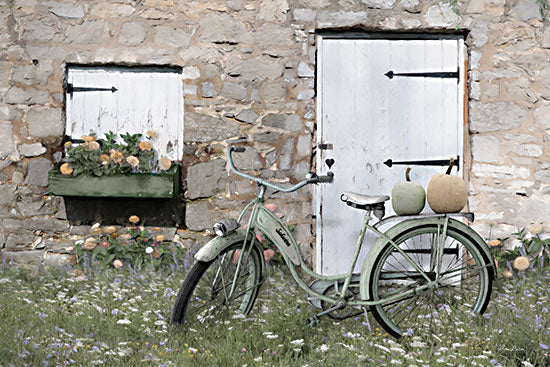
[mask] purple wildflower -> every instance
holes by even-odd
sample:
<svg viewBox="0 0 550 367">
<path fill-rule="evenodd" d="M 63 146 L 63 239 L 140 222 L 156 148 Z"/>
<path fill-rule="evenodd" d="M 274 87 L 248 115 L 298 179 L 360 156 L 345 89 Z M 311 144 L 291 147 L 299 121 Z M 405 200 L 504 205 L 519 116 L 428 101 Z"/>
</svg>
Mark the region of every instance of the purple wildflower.
<svg viewBox="0 0 550 367">
<path fill-rule="evenodd" d="M 550 348 L 549 346 L 542 343 L 539 343 L 539 347 L 544 350 L 549 350 Z"/>
</svg>

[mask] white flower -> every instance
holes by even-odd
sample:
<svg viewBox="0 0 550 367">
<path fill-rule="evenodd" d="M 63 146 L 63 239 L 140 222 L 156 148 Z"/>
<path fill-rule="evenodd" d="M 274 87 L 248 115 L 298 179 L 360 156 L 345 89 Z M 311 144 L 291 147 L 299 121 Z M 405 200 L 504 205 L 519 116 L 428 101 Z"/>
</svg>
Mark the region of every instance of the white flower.
<svg viewBox="0 0 550 367">
<path fill-rule="evenodd" d="M 148 246 L 145 250 L 146 253 L 149 254 L 150 254 L 154 251 L 152 247 Z"/>
<path fill-rule="evenodd" d="M 118 320 L 117 323 L 118 324 L 130 324 L 131 322 L 130 320 L 126 319 L 120 319 L 122 320 Z"/>
<path fill-rule="evenodd" d="M 326 344 L 322 344 L 321 346 L 317 348 L 317 350 L 323 352 L 323 353 L 328 351 L 329 349 L 329 348 Z"/>
<path fill-rule="evenodd" d="M 92 225 L 91 230 L 94 230 L 100 227 L 100 223 L 94 223 L 96 224 Z"/>
<path fill-rule="evenodd" d="M 303 346 L 304 344 L 304 340 L 302 339 L 298 339 L 290 341 L 291 344 L 294 345 L 299 346 Z"/>
</svg>

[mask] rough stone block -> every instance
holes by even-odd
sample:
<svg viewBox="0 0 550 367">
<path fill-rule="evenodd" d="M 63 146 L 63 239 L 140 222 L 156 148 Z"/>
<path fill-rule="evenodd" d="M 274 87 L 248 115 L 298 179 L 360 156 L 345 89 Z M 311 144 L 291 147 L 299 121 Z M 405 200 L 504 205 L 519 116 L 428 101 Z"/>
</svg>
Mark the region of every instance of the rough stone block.
<svg viewBox="0 0 550 367">
<path fill-rule="evenodd" d="M 34 230 L 39 230 L 47 232 L 51 232 L 60 233 L 67 231 L 69 228 L 69 224 L 65 221 L 55 219 L 51 218 L 33 218 L 31 219 L 25 219 L 22 228 L 31 228 Z"/>
<path fill-rule="evenodd" d="M 127 17 L 133 14 L 135 10 L 132 6 L 124 4 L 116 3 L 102 2 L 92 8 L 91 15 L 101 18 L 116 18 Z"/>
<path fill-rule="evenodd" d="M 135 46 L 141 44 L 145 40 L 146 36 L 146 31 L 143 25 L 139 23 L 135 22 L 129 22 L 123 24 L 120 31 L 119 38 L 118 42 L 123 45 L 131 46 Z"/>
<path fill-rule="evenodd" d="M 506 130 L 518 128 L 527 117 L 527 113 L 526 109 L 512 102 L 493 102 L 489 103 L 475 102 L 471 102 L 470 127 L 471 132 L 477 133 L 486 132 Z"/>
<path fill-rule="evenodd" d="M 40 19 L 36 19 L 26 21 L 23 30 L 22 39 L 25 41 L 36 41 L 43 42 L 58 41 L 60 37 L 59 31 L 50 19 L 46 18 Z"/>
<path fill-rule="evenodd" d="M 302 157 L 311 155 L 311 135 L 300 135 L 297 140 L 296 149 L 297 157 Z"/>
<path fill-rule="evenodd" d="M 41 155 L 46 152 L 46 148 L 40 143 L 32 143 L 30 144 L 20 144 L 18 147 L 19 152 L 24 156 L 27 157 L 32 157 Z"/>
<path fill-rule="evenodd" d="M 17 109 L 13 106 L 9 105 L 2 105 L 4 106 L 0 106 L 0 121 L 3 121 L 10 122 L 18 120 L 22 117 L 22 113 Z"/>
<path fill-rule="evenodd" d="M 286 87 L 284 83 L 280 82 L 264 82 L 261 86 L 259 92 L 260 99 L 267 102 L 275 102 L 280 100 L 284 98 L 286 94 Z"/>
<path fill-rule="evenodd" d="M 234 163 L 237 168 L 241 170 L 255 170 L 263 168 L 262 164 L 259 158 L 257 151 L 253 148 L 249 147 L 245 147 L 245 152 L 239 153 L 234 153 L 233 155 Z"/>
<path fill-rule="evenodd" d="M 299 116 L 295 114 L 273 114 L 268 114 L 262 118 L 262 122 L 263 126 L 274 127 L 290 131 L 298 132 L 302 130 L 302 122 Z"/>
<path fill-rule="evenodd" d="M 281 61 L 270 59 L 260 56 L 250 59 L 243 60 L 238 56 L 230 56 L 226 63 L 226 71 L 229 76 L 240 77 L 241 80 L 246 81 L 269 79 L 275 79 L 282 76 L 285 67 Z"/>
<path fill-rule="evenodd" d="M 185 119 L 185 128 L 184 142 L 201 142 L 220 141 L 238 135 L 239 131 L 239 123 L 226 119 L 186 111 L 184 115 Z"/>
<path fill-rule="evenodd" d="M 12 80 L 18 83 L 26 85 L 47 84 L 49 77 L 53 70 L 52 64 L 50 63 L 42 62 L 37 65 L 31 65 L 21 66 L 14 68 L 12 76 Z"/>
<path fill-rule="evenodd" d="M 187 197 L 190 199 L 194 199 L 212 196 L 213 195 L 218 192 L 224 190 L 227 177 L 227 173 L 225 169 L 226 163 L 224 159 L 217 159 L 212 161 L 203 163 L 199 163 L 187 168 Z"/>
<path fill-rule="evenodd" d="M 58 60 L 65 60 L 66 54 L 67 54 L 64 48 L 51 46 L 49 47 L 35 46 L 31 45 L 27 45 L 25 48 L 30 58 L 39 60 L 43 59 Z"/>
<path fill-rule="evenodd" d="M 304 180 L 307 174 L 310 170 L 310 166 L 309 162 L 302 161 L 294 166 L 292 169 L 292 177 L 296 179 L 298 181 Z"/>
<path fill-rule="evenodd" d="M 298 65 L 298 77 L 304 78 L 309 77 L 314 77 L 315 74 L 313 68 L 310 67 L 306 62 L 302 61 L 300 61 Z"/>
<path fill-rule="evenodd" d="M 14 201 L 16 197 L 16 191 L 17 185 L 13 184 L 5 183 L 1 183 L 0 186 L 0 205 L 11 205 Z"/>
<path fill-rule="evenodd" d="M 197 79 L 201 76 L 199 68 L 195 66 L 187 66 L 182 69 L 182 78 L 185 79 Z"/>
<path fill-rule="evenodd" d="M 258 114 L 254 111 L 249 109 L 245 109 L 238 113 L 235 118 L 238 121 L 247 123 L 251 124 L 255 124 L 256 123 L 258 118 Z"/>
<path fill-rule="evenodd" d="M 545 184 L 550 184 L 550 163 L 546 162 L 538 165 L 534 176 L 536 180 L 541 182 Z"/>
<path fill-rule="evenodd" d="M 253 187 L 251 185 L 249 181 L 237 180 L 239 181 L 233 181 L 231 184 L 231 192 L 232 194 L 243 195 L 253 195 L 254 193 Z"/>
<path fill-rule="evenodd" d="M 293 10 L 293 18 L 295 22 L 299 22 L 310 23 L 314 22 L 317 13 L 316 10 L 310 9 L 299 8 Z"/>
<path fill-rule="evenodd" d="M 108 40 L 109 36 L 109 31 L 108 27 L 106 23 L 102 21 L 86 21 L 81 24 L 69 25 L 65 33 L 65 41 L 69 43 L 94 44 L 104 43 Z"/>
<path fill-rule="evenodd" d="M 217 92 L 213 84 L 213 83 L 206 81 L 208 82 L 202 82 L 201 85 L 201 94 L 203 98 L 209 98 L 217 96 Z M 246 89 L 245 92 L 246 93 Z M 245 95 L 246 98 L 246 94 Z"/>
<path fill-rule="evenodd" d="M 10 251 L 19 251 L 27 249 L 32 248 L 32 244 L 34 243 L 36 237 L 32 233 L 19 230 L 17 233 L 10 233 L 7 237 L 5 244 L 5 248 Z"/>
<path fill-rule="evenodd" d="M 521 205 L 517 211 L 516 217 L 521 218 L 522 223 L 528 224 L 545 222 L 546 223 L 550 222 L 550 204 L 549 204 L 537 197 L 533 196 L 525 200 Z"/>
<path fill-rule="evenodd" d="M 449 27 L 458 25 L 460 18 L 452 9 L 448 3 L 442 3 L 430 6 L 424 16 L 424 19 L 430 27 Z"/>
<path fill-rule="evenodd" d="M 498 138 L 494 136 L 490 135 L 473 135 L 472 138 L 472 152 L 473 160 L 477 162 L 489 162 L 494 163 L 501 162 L 503 158 L 500 153 L 500 143 Z"/>
<path fill-rule="evenodd" d="M 200 18 L 199 23 L 199 35 L 198 40 L 202 42 L 223 43 L 248 43 L 253 39 L 243 24 L 228 14 L 220 13 L 222 14 L 208 14 Z"/>
<path fill-rule="evenodd" d="M 313 89 L 304 89 L 306 90 L 302 90 L 298 93 L 297 98 L 299 100 L 312 100 L 315 95 L 315 90 Z"/>
<path fill-rule="evenodd" d="M 46 266 L 64 271 L 68 271 L 68 270 L 72 269 L 71 263 L 72 261 L 72 257 L 71 255 L 46 252 L 44 255 L 44 260 L 43 265 Z"/>
<path fill-rule="evenodd" d="M 267 131 L 262 131 L 258 133 L 257 133 L 253 136 L 253 140 L 257 142 L 274 144 L 272 143 L 274 143 L 279 139 L 280 135 L 279 133 L 273 131 L 265 130 Z"/>
<path fill-rule="evenodd" d="M 542 35 L 541 42 L 541 47 L 544 48 L 550 48 L 550 26 L 547 25 L 544 30 Z"/>
<path fill-rule="evenodd" d="M 0 159 L 2 159 L 6 156 L 12 153 L 15 149 L 11 124 L 2 122 L 0 122 Z"/>
<path fill-rule="evenodd" d="M 396 0 L 361 0 L 362 4 L 363 4 L 369 8 L 380 9 L 392 9 L 394 6 Z"/>
<path fill-rule="evenodd" d="M 201 231 L 209 229 L 211 230 L 213 225 L 218 217 L 210 207 L 210 205 L 206 201 L 202 201 L 197 203 L 188 203 L 186 206 L 186 213 L 185 217 L 186 225 L 189 230 L 196 231 Z"/>
<path fill-rule="evenodd" d="M 42 5 L 48 6 L 50 12 L 60 17 L 67 18 L 76 19 L 80 19 L 84 17 L 84 8 L 80 5 L 74 5 L 70 3 L 61 2 L 55 1 L 47 1 L 42 3 Z"/>
<path fill-rule="evenodd" d="M 47 186 L 48 182 L 48 171 L 53 167 L 52 163 L 48 160 L 44 158 L 37 158 L 29 161 L 28 166 L 27 172 L 27 176 L 25 180 L 25 184 L 30 185 Z"/>
<path fill-rule="evenodd" d="M 476 23 L 475 23 L 474 27 L 472 27 L 470 34 L 472 38 L 472 42 L 475 47 L 481 47 L 485 45 L 487 43 L 488 39 L 487 33 L 488 31 L 488 27 L 486 23 L 481 21 Z"/>
<path fill-rule="evenodd" d="M 64 124 L 61 108 L 48 108 L 50 109 L 38 110 L 30 110 L 27 114 L 26 119 L 28 126 L 30 135 L 36 137 L 59 136 L 63 136 Z"/>
<path fill-rule="evenodd" d="M 537 158 L 542 156 L 543 152 L 542 146 L 533 144 L 525 144 L 521 145 L 518 145 L 514 146 L 514 150 L 518 155 Z"/>
<path fill-rule="evenodd" d="M 54 213 L 54 209 L 48 206 L 42 201 L 23 201 L 17 203 L 17 207 L 19 211 L 23 217 L 30 217 L 42 215 L 50 215 Z"/>
<path fill-rule="evenodd" d="M 6 262 L 13 262 L 17 264 L 24 264 L 36 266 L 40 266 L 42 262 L 44 255 L 44 250 L 35 250 L 33 251 L 16 251 L 18 252 L 10 251 L 3 251 L 2 255 Z"/>
<path fill-rule="evenodd" d="M 466 10 L 466 13 L 472 14 L 473 13 L 483 13 L 485 10 L 485 0 L 470 0 L 470 1 Z"/>
<path fill-rule="evenodd" d="M 285 141 L 285 142 L 279 156 L 279 169 L 282 170 L 290 170 L 291 166 L 293 153 L 294 149 L 294 138 L 290 138 Z"/>
<path fill-rule="evenodd" d="M 543 104 L 536 108 L 534 112 L 534 116 L 536 125 L 540 128 L 544 130 L 549 130 L 550 128 L 550 104 Z"/>
<path fill-rule="evenodd" d="M 526 21 L 531 19 L 535 19 L 542 20 L 541 14 L 540 13 L 540 9 L 536 0 L 518 0 L 513 9 L 515 13 L 521 20 Z"/>
<path fill-rule="evenodd" d="M 155 31 L 154 42 L 157 45 L 161 45 L 169 47 L 178 48 L 185 48 L 189 46 L 190 40 L 190 35 L 183 29 L 179 28 L 175 28 L 164 26 L 158 26 Z"/>
<path fill-rule="evenodd" d="M 356 12 L 350 11 L 320 11 L 318 15 L 317 24 L 317 28 L 327 28 L 348 27 L 355 26 L 367 23 L 367 11 L 360 11 Z"/>
<path fill-rule="evenodd" d="M 225 82 L 220 93 L 223 96 L 238 100 L 243 100 L 247 97 L 247 92 L 246 87 L 243 86 L 237 83 L 227 82 Z"/>
<path fill-rule="evenodd" d="M 263 0 L 260 4 L 257 16 L 257 19 L 262 20 L 269 21 L 267 22 L 283 23 L 285 22 L 287 13 L 289 10 L 289 5 L 287 0 Z"/>
<path fill-rule="evenodd" d="M 39 104 L 45 104 L 49 102 L 49 94 L 47 91 L 34 88 L 29 88 L 23 89 L 13 86 L 8 90 L 8 91 L 5 97 L 5 103 L 10 104 L 24 104 L 28 105 Z"/>
<path fill-rule="evenodd" d="M 508 179 L 519 178 L 526 179 L 530 177 L 531 173 L 529 169 L 524 167 L 508 166 L 499 166 L 486 164 L 482 164 L 474 163 L 472 169 L 473 174 L 477 177 L 485 178 Z"/>
</svg>

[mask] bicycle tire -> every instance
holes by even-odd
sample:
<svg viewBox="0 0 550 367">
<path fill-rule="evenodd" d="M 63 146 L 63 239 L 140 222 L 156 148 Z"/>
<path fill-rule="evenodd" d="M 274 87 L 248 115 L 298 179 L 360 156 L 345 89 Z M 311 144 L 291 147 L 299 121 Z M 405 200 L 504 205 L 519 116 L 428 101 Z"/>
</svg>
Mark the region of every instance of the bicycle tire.
<svg viewBox="0 0 550 367">
<path fill-rule="evenodd" d="M 190 328 L 197 322 L 203 326 L 213 321 L 217 321 L 226 316 L 237 313 L 248 314 L 254 305 L 260 286 L 262 257 L 255 244 L 243 260 L 233 298 L 226 302 L 225 296 L 230 290 L 239 252 L 242 247 L 242 242 L 236 242 L 227 247 L 214 259 L 208 262 L 196 262 L 185 279 L 177 295 L 171 314 L 171 325 L 184 324 Z M 215 274 L 223 274 L 216 278 Z M 218 286 L 214 286 L 215 282 L 219 282 Z"/>
<path fill-rule="evenodd" d="M 371 306 L 370 309 L 378 323 L 392 336 L 400 338 L 403 334 L 433 332 L 435 328 L 444 326 L 450 321 L 453 328 L 460 315 L 471 312 L 482 314 L 486 309 L 490 298 L 494 274 L 492 265 L 478 243 L 464 232 L 448 226 L 445 244 L 447 255 L 455 253 L 454 247 L 456 243 L 456 259 L 441 258 L 442 282 L 435 288 L 416 293 L 403 299 L 388 304 Z M 375 301 L 390 295 L 428 283 L 410 264 L 404 265 L 405 258 L 389 243 L 379 252 L 369 276 L 370 293 Z M 442 228 L 436 224 L 427 224 L 405 230 L 391 238 L 401 249 L 409 251 L 409 257 L 435 280 L 435 272 L 429 269 L 436 261 L 426 267 L 427 254 L 432 258 L 433 251 L 424 252 L 428 243 L 422 241 L 430 240 L 430 248 L 433 248 L 433 239 Z M 415 237 L 415 242 L 409 241 Z M 470 304 L 473 299 L 475 295 L 474 303 Z"/>
</svg>

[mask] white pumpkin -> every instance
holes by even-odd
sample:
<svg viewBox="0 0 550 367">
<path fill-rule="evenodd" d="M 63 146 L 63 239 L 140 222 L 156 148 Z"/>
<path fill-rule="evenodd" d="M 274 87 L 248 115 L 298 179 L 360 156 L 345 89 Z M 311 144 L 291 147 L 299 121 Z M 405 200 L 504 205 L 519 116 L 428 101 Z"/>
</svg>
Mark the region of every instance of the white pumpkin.
<svg viewBox="0 0 550 367">
<path fill-rule="evenodd" d="M 406 171 L 406 181 L 397 183 L 394 186 L 392 190 L 392 205 L 393 209 L 397 215 L 415 215 L 421 212 L 425 206 L 426 194 L 422 185 L 416 182 L 411 182 L 409 174 L 412 168 L 408 167 Z"/>
<path fill-rule="evenodd" d="M 454 159 L 451 158 L 449 166 L 445 174 L 437 174 L 433 176 L 428 185 L 427 190 L 427 198 L 430 208 L 436 213 L 453 213 L 461 211 L 465 207 L 467 200 L 468 187 L 464 180 L 458 176 L 449 174 L 451 171 L 454 164 Z"/>
</svg>

